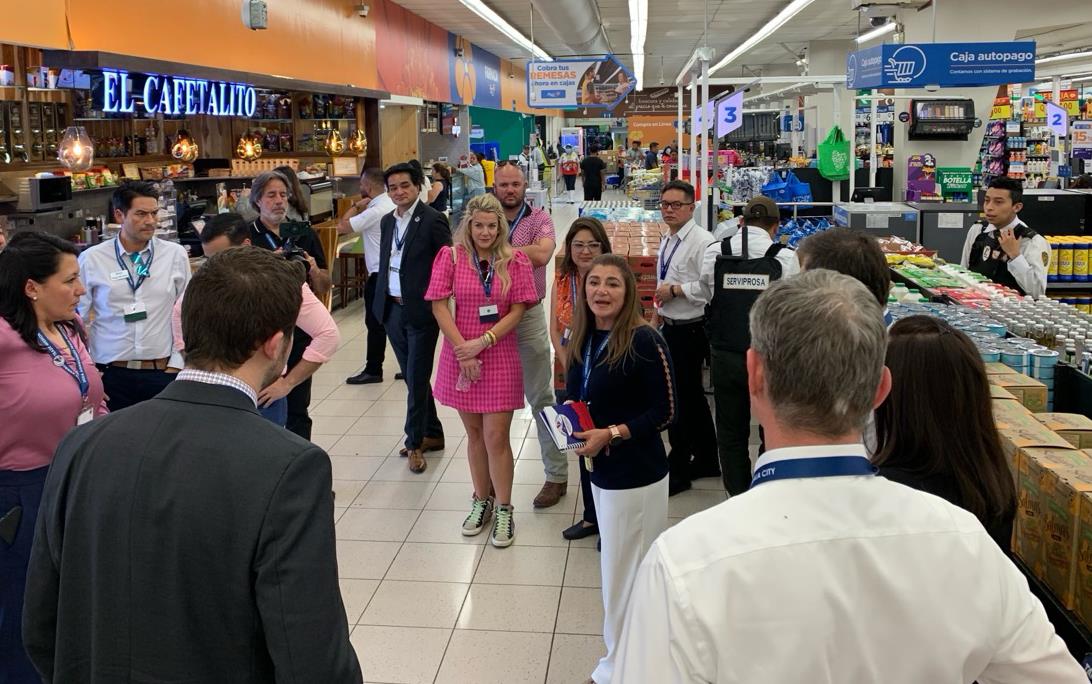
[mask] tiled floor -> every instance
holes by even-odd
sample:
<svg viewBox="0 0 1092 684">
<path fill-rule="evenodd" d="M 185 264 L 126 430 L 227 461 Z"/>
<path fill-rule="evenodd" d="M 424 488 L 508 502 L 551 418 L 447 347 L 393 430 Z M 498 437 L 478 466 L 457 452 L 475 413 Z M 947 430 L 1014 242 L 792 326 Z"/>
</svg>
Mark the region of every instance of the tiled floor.
<svg viewBox="0 0 1092 684">
<path fill-rule="evenodd" d="M 569 492 L 557 506 L 537 512 L 530 503 L 543 482 L 543 472 L 529 410 L 516 413 L 510 439 L 516 460 L 514 495 L 516 538 L 513 547 L 499 550 L 488 545 L 488 533 L 468 538 L 460 535 L 460 525 L 469 507 L 471 492 L 464 431 L 455 411 L 440 406 L 447 444 L 445 451 L 428 455 L 428 471 L 412 474 L 397 452 L 401 445 L 406 393 L 405 384 L 393 379 L 397 369 L 393 354 L 388 350 L 384 384 L 355 387 L 344 385 L 344 379 L 360 370 L 364 351 L 362 311 L 358 303 L 336 314 L 342 334 L 342 349 L 313 377 L 314 442 L 328 450 L 332 460 L 340 582 L 352 637 L 367 682 L 393 684 L 467 684 L 473 682 L 583 684 L 603 653 L 599 561 L 594 537 L 571 543 L 561 537 L 560 531 L 577 520 L 582 507 L 577 466 L 571 459 Z M 670 500 L 671 523 L 726 499 L 719 479 L 708 479 Z M 570 206 L 554 212 L 561 236 L 577 212 Z"/>
</svg>

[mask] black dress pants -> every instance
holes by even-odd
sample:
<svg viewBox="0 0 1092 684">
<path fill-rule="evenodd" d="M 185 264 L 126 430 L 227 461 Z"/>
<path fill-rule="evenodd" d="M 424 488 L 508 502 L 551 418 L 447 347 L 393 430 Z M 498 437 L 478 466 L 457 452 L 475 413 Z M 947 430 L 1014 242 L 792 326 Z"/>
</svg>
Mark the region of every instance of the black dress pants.
<svg viewBox="0 0 1092 684">
<path fill-rule="evenodd" d="M 155 397 L 176 378 L 176 374 L 154 369 L 134 369 L 105 365 L 99 365 L 107 401 L 107 405 L 112 413 Z"/>
<path fill-rule="evenodd" d="M 309 378 L 291 390 L 287 396 L 287 420 L 285 426 L 290 432 L 310 441 L 312 432 L 312 421 L 309 415 L 309 406 L 311 402 L 312 379 Z M 297 326 L 294 332 L 293 344 L 288 360 L 287 366 L 289 371 L 297 365 L 302 359 L 304 351 L 313 339 Z"/>
<path fill-rule="evenodd" d="M 430 325 L 420 326 L 412 325 L 405 320 L 403 306 L 391 301 L 384 324 L 407 385 L 408 392 L 405 428 L 406 438 L 405 445 L 407 449 L 419 449 L 425 437 L 443 438 L 443 427 L 438 417 L 435 402 L 430 384 L 439 332 L 439 328 L 433 319 Z"/>
<path fill-rule="evenodd" d="M 719 470 L 716 434 L 712 417 L 705 395 L 702 379 L 702 367 L 709 350 L 703 322 L 699 322 L 681 325 L 664 325 L 662 331 L 674 364 L 677 395 L 676 421 L 668 430 L 671 449 L 669 455 L 671 482 L 689 482 L 695 473 L 702 475 Z"/>
<path fill-rule="evenodd" d="M 365 324 L 367 332 L 366 345 L 366 361 L 363 372 L 382 377 L 386 351 L 387 336 L 382 322 L 372 312 L 374 298 L 378 277 L 377 273 L 371 273 L 367 279 L 364 290 L 365 294 Z"/>
</svg>

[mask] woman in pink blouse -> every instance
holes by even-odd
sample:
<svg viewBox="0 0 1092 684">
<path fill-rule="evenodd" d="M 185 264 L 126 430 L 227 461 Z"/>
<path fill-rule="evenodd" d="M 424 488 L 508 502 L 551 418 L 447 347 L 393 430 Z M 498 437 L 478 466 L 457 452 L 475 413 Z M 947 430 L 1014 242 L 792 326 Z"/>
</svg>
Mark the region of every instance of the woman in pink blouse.
<svg viewBox="0 0 1092 684">
<path fill-rule="evenodd" d="M 515 331 L 527 305 L 538 302 L 530 260 L 521 252 L 514 252 L 508 240 L 508 224 L 499 200 L 491 193 L 470 199 L 452 247 L 443 247 L 436 256 L 425 300 L 432 301 L 433 312 L 444 337 L 434 389 L 436 400 L 458 410 L 467 432 L 468 456 L 474 488 L 472 507 L 461 528 L 467 537 L 479 534 L 493 517 L 491 541 L 495 547 L 508 547 L 514 540 L 514 525 L 511 499 L 514 465 L 509 439 L 512 412 L 524 406 L 522 374 Z M 454 316 L 448 305 L 454 298 Z"/>
<path fill-rule="evenodd" d="M 58 443 L 74 427 L 107 413 L 101 377 L 87 349 L 84 328 L 76 313 L 76 305 L 85 291 L 80 279 L 76 248 L 70 243 L 45 233 L 26 232 L 15 235 L 0 255 L 0 414 L 5 418 L 0 433 L 0 578 L 0 659 L 11 683 L 40 682 L 22 647 L 21 622 L 26 573 L 37 512 L 46 475 Z"/>
</svg>

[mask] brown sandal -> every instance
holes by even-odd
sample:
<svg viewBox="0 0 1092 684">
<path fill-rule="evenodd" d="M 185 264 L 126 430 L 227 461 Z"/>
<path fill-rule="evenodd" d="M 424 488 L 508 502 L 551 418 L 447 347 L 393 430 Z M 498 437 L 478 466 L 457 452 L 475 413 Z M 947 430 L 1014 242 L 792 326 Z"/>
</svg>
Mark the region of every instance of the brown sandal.
<svg viewBox="0 0 1092 684">
<path fill-rule="evenodd" d="M 443 438 L 425 437 L 422 441 L 420 448 L 420 451 L 424 452 L 441 451 L 445 449 L 445 443 Z M 402 447 L 399 452 L 400 457 L 407 457 L 409 451 L 407 447 Z"/>
<path fill-rule="evenodd" d="M 408 452 L 408 466 L 410 471 L 416 473 L 423 473 L 427 468 L 427 461 L 424 456 L 422 450 L 416 449 Z"/>
</svg>

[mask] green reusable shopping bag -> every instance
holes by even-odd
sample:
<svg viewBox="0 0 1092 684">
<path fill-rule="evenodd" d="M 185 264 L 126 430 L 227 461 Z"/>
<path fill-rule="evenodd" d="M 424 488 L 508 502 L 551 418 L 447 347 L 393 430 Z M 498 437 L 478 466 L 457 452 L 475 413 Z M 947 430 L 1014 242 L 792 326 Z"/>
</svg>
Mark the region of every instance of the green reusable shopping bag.
<svg viewBox="0 0 1092 684">
<path fill-rule="evenodd" d="M 834 126 L 822 143 L 818 144 L 817 156 L 819 173 L 828 180 L 845 180 L 849 178 L 851 158 L 850 149 L 850 143 L 846 138 L 840 127 Z"/>
</svg>

